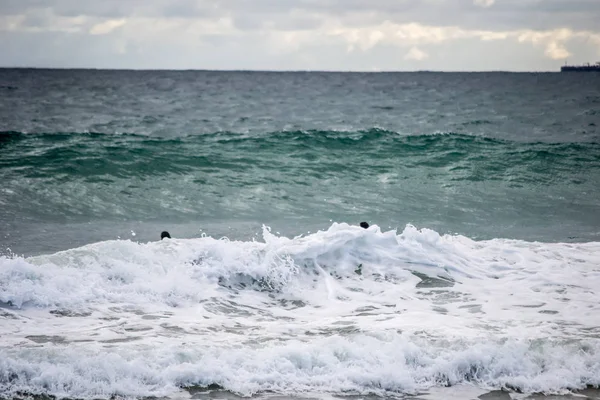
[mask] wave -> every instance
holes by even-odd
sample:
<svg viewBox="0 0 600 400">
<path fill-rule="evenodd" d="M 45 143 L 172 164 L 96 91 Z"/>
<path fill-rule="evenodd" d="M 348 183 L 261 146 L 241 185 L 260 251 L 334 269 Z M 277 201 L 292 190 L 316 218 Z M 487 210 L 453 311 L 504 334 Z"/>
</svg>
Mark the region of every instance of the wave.
<svg viewBox="0 0 600 400">
<path fill-rule="evenodd" d="M 359 285 L 377 284 L 384 282 L 396 285 L 405 284 L 409 288 L 426 278 L 441 280 L 440 284 L 447 286 L 462 281 L 488 281 L 495 285 L 499 279 L 520 280 L 528 277 L 526 285 L 529 289 L 540 283 L 537 296 L 542 297 L 569 284 L 579 287 L 581 279 L 594 270 L 585 271 L 596 264 L 600 243 L 533 243 L 504 239 L 477 242 L 463 236 L 441 235 L 434 231 L 408 225 L 400 235 L 394 230 L 385 232 L 375 225 L 367 230 L 346 224 L 334 223 L 328 230 L 291 239 L 272 234 L 267 226 L 263 228 L 264 242 L 233 241 L 208 237 L 140 243 L 129 240 L 115 240 L 97 243 L 53 254 L 27 258 L 17 257 L 3 257 L 0 273 L 0 301 L 19 307 L 27 305 L 43 307 L 77 307 L 88 303 L 125 301 L 142 304 L 155 301 L 167 304 L 184 304 L 201 301 L 203 294 L 197 291 L 197 285 L 218 285 L 232 289 L 245 288 L 281 291 L 292 284 L 315 289 L 320 283 L 314 276 Z M 336 287 L 343 298 L 349 294 L 347 290 L 330 282 L 327 286 L 328 295 L 336 298 Z M 366 286 L 356 291 L 365 293 L 371 290 Z M 562 275 L 572 274 L 568 282 Z"/>
<path fill-rule="evenodd" d="M 593 143 L 524 143 L 458 134 L 403 136 L 395 132 L 374 129 L 367 131 L 290 131 L 251 135 L 226 132 L 168 139 L 135 135 L 5 133 L 0 146 L 0 221 L 5 221 L 5 246 L 30 255 L 64 248 L 69 235 L 88 238 L 75 243 L 86 243 L 119 236 L 131 229 L 146 230 L 132 222 L 165 224 L 198 223 L 213 231 L 239 238 L 253 234 L 263 221 L 289 233 L 313 230 L 327 220 L 344 221 L 370 219 L 393 226 L 410 222 L 448 232 L 459 232 L 478 238 L 507 237 L 550 241 L 561 240 L 598 240 L 598 203 L 594 195 L 600 185 L 600 145 Z M 30 236 L 32 231 L 43 245 L 19 243 L 18 235 Z M 228 232 L 223 226 L 239 231 L 238 236 Z M 239 221 L 247 221 L 255 225 L 241 227 Z M 89 230 L 84 224 L 94 224 L 95 230 Z M 48 224 L 47 231 L 40 229 L 40 224 Z M 123 228 L 115 233 L 116 224 Z"/>
<path fill-rule="evenodd" d="M 0 393 L 6 397 L 25 393 L 51 395 L 61 398 L 104 399 L 118 397 L 133 398 L 176 395 L 182 388 L 219 387 L 243 396 L 270 393 L 293 395 L 375 395 L 384 397 L 401 394 L 418 394 L 434 387 L 443 387 L 465 384 L 477 385 L 487 389 L 500 389 L 530 393 L 558 393 L 600 386 L 600 348 L 594 340 L 586 343 L 516 341 L 442 344 L 395 335 L 382 338 L 364 336 L 352 338 L 336 337 L 315 340 L 309 343 L 292 341 L 279 345 L 268 344 L 260 348 L 215 348 L 205 343 L 189 341 L 141 351 L 130 348 L 93 350 L 76 348 L 45 348 L 34 350 L 0 350 Z"/>
<path fill-rule="evenodd" d="M 28 258 L 0 257 L 0 334 L 6 338 L 0 350 L 0 395 L 9 396 L 22 392 L 82 398 L 169 396 L 184 387 L 215 385 L 244 396 L 271 391 L 286 394 L 310 393 L 365 394 L 417 393 L 432 387 L 472 383 L 482 387 L 553 393 L 600 385 L 600 331 L 593 316 L 598 314 L 597 289 L 600 285 L 600 243 L 541 243 L 502 239 L 475 241 L 462 236 L 440 235 L 435 231 L 407 226 L 401 233 L 334 223 L 328 230 L 292 238 L 275 235 L 265 226 L 262 241 L 236 241 L 207 237 L 140 243 L 125 240 L 101 242 L 49 255 Z"/>
<path fill-rule="evenodd" d="M 315 130 L 317 129 L 272 131 L 261 133 L 250 133 L 226 131 L 216 131 L 211 133 L 191 134 L 179 134 L 175 136 L 159 136 L 128 132 L 96 132 L 92 131 L 74 132 L 48 132 L 0 131 L 0 140 L 13 140 L 40 139 L 61 141 L 71 138 L 90 138 L 111 140 L 111 138 L 134 138 L 140 140 L 148 140 L 152 142 L 183 142 L 196 140 L 201 141 L 217 141 L 226 142 L 230 140 L 253 141 L 267 140 L 271 138 L 278 139 L 317 141 L 330 140 L 339 140 L 343 142 L 349 139 L 354 141 L 388 139 L 403 142 L 417 141 L 425 139 L 442 140 L 450 138 L 458 141 L 527 144 L 547 144 L 551 146 L 572 145 L 598 145 L 593 142 L 574 142 L 518 141 L 496 138 L 480 134 L 475 134 L 438 131 L 429 133 L 409 134 L 375 127 L 369 129 L 355 130 Z M 473 121 L 474 124 L 487 123 L 484 121 Z"/>
<path fill-rule="evenodd" d="M 600 169 L 600 143 L 525 143 L 454 133 L 441 133 L 422 135 L 401 135 L 395 132 L 377 129 L 362 131 L 294 131 L 272 132 L 260 135 L 252 135 L 223 132 L 174 138 L 163 138 L 131 134 L 111 135 L 99 133 L 59 133 L 35 134 L 16 132 L 0 132 L 0 152 L 3 156 L 0 168 L 17 170 L 27 177 L 47 177 L 59 174 L 88 177 L 102 175 L 118 177 L 127 176 L 146 176 L 170 173 L 185 173 L 202 168 L 215 168 L 242 171 L 251 165 L 266 169 L 278 167 L 278 158 L 273 154 L 286 154 L 286 162 L 293 164 L 309 164 L 316 161 L 333 161 L 329 158 L 335 154 L 343 154 L 357 160 L 400 161 L 410 167 L 450 168 L 455 171 L 469 170 L 469 179 L 482 180 L 489 179 L 523 179 L 519 176 L 529 172 L 551 179 L 557 172 Z M 274 160 L 271 165 L 263 161 L 267 158 Z M 365 162 L 364 167 L 368 169 L 371 163 Z"/>
</svg>

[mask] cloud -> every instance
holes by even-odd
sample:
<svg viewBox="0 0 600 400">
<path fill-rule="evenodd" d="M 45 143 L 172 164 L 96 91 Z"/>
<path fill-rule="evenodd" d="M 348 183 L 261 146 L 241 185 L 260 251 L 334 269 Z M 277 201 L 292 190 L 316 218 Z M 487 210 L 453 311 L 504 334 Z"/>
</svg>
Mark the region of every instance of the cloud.
<svg viewBox="0 0 600 400">
<path fill-rule="evenodd" d="M 93 35 L 100 35 L 107 34 L 122 26 L 126 23 L 125 19 L 114 19 L 110 20 L 107 20 L 101 23 L 95 25 L 90 29 L 89 33 Z"/>
<path fill-rule="evenodd" d="M 566 49 L 566 43 L 577 39 L 586 41 L 594 45 L 600 55 L 600 33 L 585 31 L 573 31 L 569 29 L 558 29 L 556 30 L 543 32 L 531 31 L 524 31 L 517 33 L 517 40 L 522 43 L 527 42 L 537 46 L 544 46 L 545 50 L 544 54 L 549 58 L 555 60 L 565 59 L 573 55 Z"/>
<path fill-rule="evenodd" d="M 495 3 L 495 0 L 474 0 L 474 4 L 481 7 L 485 8 L 490 7 Z"/>
<path fill-rule="evenodd" d="M 557 60 L 562 59 L 566 59 L 572 55 L 564 46 L 556 42 L 549 42 L 546 48 L 545 54 L 552 59 Z"/>
<path fill-rule="evenodd" d="M 0 31 L 4 31 L 8 32 L 21 30 L 20 29 L 25 18 L 25 16 L 0 16 Z"/>
<path fill-rule="evenodd" d="M 600 33 L 588 31 L 573 31 L 569 29 L 559 29 L 546 31 L 520 30 L 497 31 L 464 29 L 457 26 L 432 26 L 415 23 L 405 24 L 397 24 L 387 21 L 378 25 L 359 28 L 338 25 L 330 26 L 325 34 L 342 38 L 349 47 L 367 50 L 378 44 L 389 44 L 401 47 L 418 46 L 428 44 L 442 44 L 452 41 L 471 39 L 486 41 L 512 40 L 522 43 L 530 43 L 537 46 L 545 46 L 547 49 L 545 54 L 552 59 L 563 58 L 568 52 L 565 47 L 568 41 L 578 38 L 591 41 L 600 47 Z"/>
<path fill-rule="evenodd" d="M 413 60 L 420 61 L 425 59 L 429 57 L 428 54 L 416 47 L 412 47 L 409 51 L 405 56 L 404 58 L 407 60 Z"/>
<path fill-rule="evenodd" d="M 73 0 L 0 0 L 0 52 L 4 65 L 52 62 L 60 66 L 74 60 L 69 54 L 89 54 L 81 59 L 93 66 L 100 62 L 104 67 L 126 62 L 127 67 L 154 68 L 158 67 L 181 68 L 311 68 L 375 69 L 400 68 L 419 60 L 419 68 L 438 69 L 454 68 L 517 69 L 524 68 L 556 69 L 556 61 L 568 57 L 574 61 L 594 61 L 600 54 L 600 3 L 596 0 L 408 0 L 290 0 L 121 0 L 86 1 Z M 29 52 L 18 50 L 32 47 Z"/>
<path fill-rule="evenodd" d="M 0 31 L 22 31 L 34 33 L 55 32 L 62 32 L 75 33 L 80 32 L 89 20 L 86 16 L 78 16 L 68 17 L 55 15 L 50 8 L 43 8 L 41 9 L 36 9 L 23 15 L 12 15 L 0 16 Z"/>
<path fill-rule="evenodd" d="M 215 18 L 226 17 L 259 23 L 264 20 L 277 21 L 292 13 L 319 16 L 318 18 L 337 18 L 353 25 L 379 23 L 387 19 L 396 23 L 415 22 L 430 25 L 457 25 L 465 28 L 502 30 L 529 29 L 548 30 L 560 27 L 597 30 L 600 17 L 600 3 L 596 0 L 503 0 L 499 2 L 488 0 L 305 0 L 122 0 L 83 1 L 78 0 L 1 0 L 0 5 L 0 15 L 22 15 L 39 8 L 51 8 L 55 15 L 70 17 L 83 16 L 92 18 L 115 19 L 136 17 L 157 18 Z"/>
</svg>

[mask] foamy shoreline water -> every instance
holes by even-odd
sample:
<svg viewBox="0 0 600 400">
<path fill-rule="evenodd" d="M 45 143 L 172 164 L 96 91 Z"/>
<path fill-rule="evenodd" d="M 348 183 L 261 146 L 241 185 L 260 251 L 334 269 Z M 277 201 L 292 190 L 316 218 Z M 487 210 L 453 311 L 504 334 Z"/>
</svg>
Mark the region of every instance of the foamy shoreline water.
<svg viewBox="0 0 600 400">
<path fill-rule="evenodd" d="M 417 395 L 388 395 L 384 396 L 366 395 L 350 395 L 302 394 L 294 395 L 264 394 L 248 397 L 244 397 L 216 388 L 187 388 L 176 394 L 167 398 L 171 400 L 240 400 L 244 399 L 271 400 L 391 400 L 405 399 L 410 400 L 538 400 L 591 400 L 600 399 L 600 390 L 596 388 L 589 388 L 565 394 L 555 394 L 547 395 L 539 393 L 533 394 L 525 394 L 503 390 L 488 391 L 477 387 L 464 385 L 450 388 L 435 388 Z M 48 396 L 22 394 L 21 396 L 15 397 L 9 400 L 49 400 Z"/>
<path fill-rule="evenodd" d="M 243 242 L 205 238 L 144 243 L 111 240 L 45 256 L 0 259 L 0 336 L 0 396 L 11 397 L 20 392 L 88 399 L 177 395 L 181 387 L 216 384 L 237 395 L 254 396 L 267 392 L 289 397 L 304 393 L 325 396 L 344 394 L 391 396 L 444 392 L 453 387 L 509 388 L 531 395 L 535 393 L 558 394 L 600 385 L 600 313 L 596 290 L 600 286 L 599 243 L 536 243 L 502 239 L 475 241 L 462 236 L 440 235 L 434 231 L 407 226 L 401 233 L 334 223 L 328 230 L 294 238 L 282 237 L 265 228 L 262 241 Z"/>
</svg>

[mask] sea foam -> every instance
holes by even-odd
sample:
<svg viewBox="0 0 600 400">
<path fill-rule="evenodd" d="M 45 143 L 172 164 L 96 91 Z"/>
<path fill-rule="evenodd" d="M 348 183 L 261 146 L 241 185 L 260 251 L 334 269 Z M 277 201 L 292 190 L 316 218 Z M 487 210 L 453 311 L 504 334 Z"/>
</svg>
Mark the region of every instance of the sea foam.
<svg viewBox="0 0 600 400">
<path fill-rule="evenodd" d="M 334 223 L 328 230 L 293 238 L 278 236 L 265 227 L 262 241 L 234 241 L 210 238 L 164 240 L 159 242 L 107 241 L 49 255 L 28 258 L 0 257 L 0 395 L 9 396 L 18 392 L 41 393 L 80 398 L 108 398 L 114 394 L 133 397 L 174 395 L 181 387 L 214 384 L 243 395 L 272 391 L 285 394 L 306 393 L 358 394 L 415 393 L 434 387 L 466 383 L 489 389 L 506 388 L 530 392 L 554 392 L 600 385 L 600 306 L 597 301 L 600 284 L 600 243 L 535 243 L 503 239 L 480 241 L 407 226 L 401 233 Z"/>
</svg>

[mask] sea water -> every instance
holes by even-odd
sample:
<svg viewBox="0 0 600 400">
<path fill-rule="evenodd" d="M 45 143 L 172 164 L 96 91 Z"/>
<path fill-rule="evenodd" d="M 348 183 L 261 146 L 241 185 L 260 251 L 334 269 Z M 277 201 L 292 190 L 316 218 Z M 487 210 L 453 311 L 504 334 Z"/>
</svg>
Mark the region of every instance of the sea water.
<svg viewBox="0 0 600 400">
<path fill-rule="evenodd" d="M 413 73 L 381 74 L 166 71 L 0 70 L 0 398 L 40 395 L 85 399 L 162 397 L 229 398 L 238 396 L 331 398 L 336 397 L 502 398 L 573 392 L 598 397 L 597 392 L 584 390 L 600 386 L 600 78 L 597 74 Z M 169 230 L 173 239 L 159 240 L 162 230 Z M 372 224 L 367 230 L 357 226 L 362 220 Z"/>
</svg>

